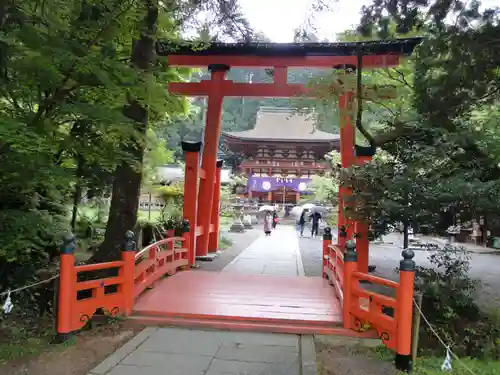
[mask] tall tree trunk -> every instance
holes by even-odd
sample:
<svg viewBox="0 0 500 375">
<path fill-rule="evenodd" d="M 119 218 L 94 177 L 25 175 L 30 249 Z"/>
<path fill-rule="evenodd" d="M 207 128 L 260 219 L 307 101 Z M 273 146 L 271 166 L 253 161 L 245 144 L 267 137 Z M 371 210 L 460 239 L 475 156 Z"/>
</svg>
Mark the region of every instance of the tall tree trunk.
<svg viewBox="0 0 500 375">
<path fill-rule="evenodd" d="M 92 257 L 92 261 L 97 262 L 107 261 L 119 258 L 124 239 L 124 235 L 127 230 L 133 230 L 136 225 L 141 184 L 144 152 L 144 145 L 141 138 L 126 149 L 134 157 L 135 165 L 124 163 L 117 167 L 115 171 L 109 215 L 104 242 Z M 158 7 L 155 0 L 147 0 L 145 4 L 147 8 L 147 12 L 142 29 L 144 30 L 139 40 L 134 42 L 131 56 L 131 60 L 137 69 L 147 73 L 153 65 L 155 58 L 155 39 L 158 16 Z M 124 115 L 131 120 L 137 133 L 145 137 L 148 129 L 148 109 L 133 97 L 129 97 L 128 102 L 124 107 Z"/>
<path fill-rule="evenodd" d="M 403 222 L 403 249 L 407 249 L 409 246 L 409 223 L 407 219 L 405 218 Z"/>
<path fill-rule="evenodd" d="M 73 233 L 75 230 L 78 213 L 78 209 L 81 198 L 82 192 L 82 178 L 84 162 L 83 158 L 80 154 L 77 157 L 76 180 L 74 193 L 73 198 L 72 216 L 71 221 L 71 226 Z"/>
</svg>

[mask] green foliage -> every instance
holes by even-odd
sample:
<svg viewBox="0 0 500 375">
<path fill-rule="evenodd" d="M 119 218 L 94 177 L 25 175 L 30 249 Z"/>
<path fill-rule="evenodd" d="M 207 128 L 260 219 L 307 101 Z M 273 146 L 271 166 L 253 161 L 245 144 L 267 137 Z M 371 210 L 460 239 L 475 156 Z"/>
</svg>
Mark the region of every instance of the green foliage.
<svg viewBox="0 0 500 375">
<path fill-rule="evenodd" d="M 230 217 L 232 217 L 232 206 L 231 204 L 236 197 L 234 193 L 234 189 L 232 185 L 224 185 L 226 186 L 221 186 L 221 194 L 220 198 L 221 208 L 221 213 L 220 211 L 221 216 Z"/>
<path fill-rule="evenodd" d="M 166 204 L 174 204 L 181 205 L 183 201 L 184 192 L 184 188 L 183 183 L 179 182 L 166 186 L 158 187 L 155 189 L 157 194 L 162 201 Z"/>
<path fill-rule="evenodd" d="M 460 375 L 470 375 L 472 370 L 474 374 L 489 375 L 496 375 L 500 374 L 500 361 L 481 360 L 466 358 L 461 358 L 460 362 L 455 360 L 453 363 L 453 374 Z M 417 360 L 414 372 L 415 375 L 446 375 L 451 373 L 448 371 L 442 371 L 441 368 L 443 361 L 443 357 L 422 357 Z"/>
<path fill-rule="evenodd" d="M 155 184 L 160 183 L 159 179 L 156 173 L 156 168 L 159 166 L 169 164 L 173 162 L 173 151 L 168 149 L 166 140 L 159 138 L 157 132 L 152 129 L 149 129 L 146 141 L 147 147 L 144 158 L 143 177 L 143 186 L 151 187 Z"/>
<path fill-rule="evenodd" d="M 332 177 L 313 176 L 311 181 L 308 186 L 308 188 L 311 192 L 311 195 L 306 195 L 301 199 L 301 203 L 314 202 L 323 203 L 327 203 L 331 204 L 335 206 L 337 203 L 338 190 L 338 186 Z"/>
<path fill-rule="evenodd" d="M 432 267 L 417 267 L 416 276 L 416 288 L 423 295 L 422 306 L 422 311 L 444 341 L 451 346 L 452 350 L 461 357 L 471 357 L 485 359 L 500 359 L 500 346 L 498 340 L 500 333 L 500 320 L 497 314 L 482 311 L 475 302 L 478 283 L 468 276 L 470 256 L 464 249 L 446 247 L 429 256 Z M 421 326 L 420 339 L 420 346 L 423 354 L 436 354 L 442 351 L 442 345 L 428 326 L 424 322 Z"/>
<path fill-rule="evenodd" d="M 159 224 L 166 229 L 178 229 L 182 228 L 183 216 L 183 211 L 184 191 L 182 183 L 176 183 L 169 186 L 161 187 L 156 189 L 156 193 L 160 198 L 164 204 L 164 205 L 161 209 L 159 220 Z"/>
<path fill-rule="evenodd" d="M 399 67 L 373 71 L 362 71 L 362 83 L 369 87 L 373 85 L 391 85 L 397 94 L 393 100 L 363 99 L 362 126 L 373 138 L 379 152 L 373 161 L 362 167 L 352 167 L 340 176 L 341 184 L 354 190 L 354 196 L 347 198 L 346 216 L 371 223 L 374 234 L 378 236 L 396 224 L 406 223 L 418 229 L 422 225 L 442 234 L 449 225 L 459 221 L 464 222 L 482 216 L 488 218 L 489 229 L 495 234 L 500 229 L 498 215 L 500 198 L 498 186 L 500 154 L 498 148 L 498 100 L 496 86 L 498 70 L 489 46 L 476 43 L 475 35 L 485 39 L 491 34 L 494 21 L 489 18 L 479 22 L 479 29 L 460 24 L 459 30 L 452 27 L 442 30 L 409 27 L 405 30 L 406 34 L 395 34 L 400 18 L 385 22 L 393 36 L 406 37 L 427 32 L 431 37 L 422 43 L 413 57 L 403 62 Z M 337 106 L 339 97 L 345 87 L 356 89 L 356 76 L 343 77 L 344 86 L 333 84 L 342 73 L 333 72 L 313 78 L 310 83 L 317 100 L 329 102 Z M 374 37 L 364 37 L 353 31 L 348 31 L 338 36 L 341 40 L 355 41 Z M 367 141 L 358 130 L 356 135 L 357 145 Z M 373 10 L 385 6 L 381 3 L 368 8 Z M 471 13 L 462 17 L 475 18 Z M 372 17 L 382 17 L 377 12 Z M 357 104 L 355 99 L 353 115 Z"/>
</svg>

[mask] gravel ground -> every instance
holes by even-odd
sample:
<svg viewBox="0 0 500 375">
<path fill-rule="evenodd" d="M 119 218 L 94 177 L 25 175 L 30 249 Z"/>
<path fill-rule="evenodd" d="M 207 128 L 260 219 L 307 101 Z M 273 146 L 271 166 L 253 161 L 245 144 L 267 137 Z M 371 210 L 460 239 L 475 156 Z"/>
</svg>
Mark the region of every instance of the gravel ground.
<svg viewBox="0 0 500 375">
<path fill-rule="evenodd" d="M 219 272 L 244 250 L 252 244 L 257 238 L 263 234 L 260 226 L 255 226 L 254 229 L 250 229 L 243 233 L 222 232 L 222 236 L 232 241 L 232 245 L 227 249 L 221 252 L 220 256 L 212 261 L 199 261 L 196 263 L 200 266 L 200 270 Z"/>
</svg>

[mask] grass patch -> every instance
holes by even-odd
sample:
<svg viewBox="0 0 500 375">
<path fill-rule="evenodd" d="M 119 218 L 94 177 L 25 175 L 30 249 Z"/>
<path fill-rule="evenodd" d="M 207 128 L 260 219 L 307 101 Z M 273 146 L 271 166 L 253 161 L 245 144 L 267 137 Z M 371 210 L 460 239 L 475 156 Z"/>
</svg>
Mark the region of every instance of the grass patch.
<svg viewBox="0 0 500 375">
<path fill-rule="evenodd" d="M 229 225 L 232 223 L 232 217 L 222 216 L 220 216 L 219 221 L 221 226 L 224 225 L 228 226 Z"/>
<path fill-rule="evenodd" d="M 37 357 L 48 350 L 57 350 L 73 344 L 74 340 L 71 339 L 61 344 L 52 344 L 53 340 L 55 336 L 53 330 L 47 327 L 45 323 L 49 324 L 49 322 L 44 322 L 36 329 L 27 329 L 11 320 L 8 320 L 8 326 L 1 327 L 0 354 L 0 365 L 28 357 Z"/>
<path fill-rule="evenodd" d="M 456 360 L 452 362 L 453 371 L 451 373 L 457 375 L 471 375 L 470 369 L 474 374 L 489 375 L 500 375 L 500 361 L 485 361 L 467 358 L 463 359 L 460 359 L 460 363 Z M 428 357 L 417 358 L 414 374 L 419 375 L 438 375 L 451 374 L 448 371 L 441 371 L 441 368 L 444 358 Z"/>
<path fill-rule="evenodd" d="M 500 361 L 484 360 L 480 360 L 468 358 L 461 358 L 460 361 L 452 360 L 453 372 L 441 371 L 441 367 L 444 360 L 444 353 L 442 357 L 438 357 L 428 356 L 418 357 L 414 366 L 414 375 L 470 375 L 473 373 L 479 375 L 500 375 Z M 384 346 L 380 346 L 373 348 L 355 346 L 350 350 L 354 355 L 363 356 L 388 362 L 392 362 L 395 354 Z"/>
<path fill-rule="evenodd" d="M 138 218 L 141 219 L 147 219 L 148 221 L 155 222 L 159 222 L 161 218 L 161 210 L 151 210 L 151 211 L 150 215 L 148 210 L 143 210 L 139 209 L 138 212 Z"/>
</svg>

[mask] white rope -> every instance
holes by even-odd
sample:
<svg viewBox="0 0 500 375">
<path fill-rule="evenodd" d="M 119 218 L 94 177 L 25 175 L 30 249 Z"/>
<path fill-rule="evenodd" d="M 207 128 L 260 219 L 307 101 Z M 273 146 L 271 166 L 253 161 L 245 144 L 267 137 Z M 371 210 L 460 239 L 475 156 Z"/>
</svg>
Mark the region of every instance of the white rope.
<svg viewBox="0 0 500 375">
<path fill-rule="evenodd" d="M 443 346 L 446 350 L 446 357 L 442 367 L 443 370 L 451 370 L 451 356 L 459 363 L 469 372 L 473 375 L 478 375 L 472 370 L 463 362 L 460 359 L 449 347 L 445 342 L 439 335 L 435 329 L 423 313 L 420 307 L 417 303 L 415 299 L 412 300 L 419 313 L 432 332 L 438 340 Z"/>
<path fill-rule="evenodd" d="M 47 283 L 59 277 L 59 274 L 56 274 L 50 278 L 42 281 L 24 286 L 13 290 L 9 290 L 5 292 L 0 293 L 0 297 L 1 297 L 14 293 L 28 289 L 32 288 L 33 287 Z"/>
</svg>

